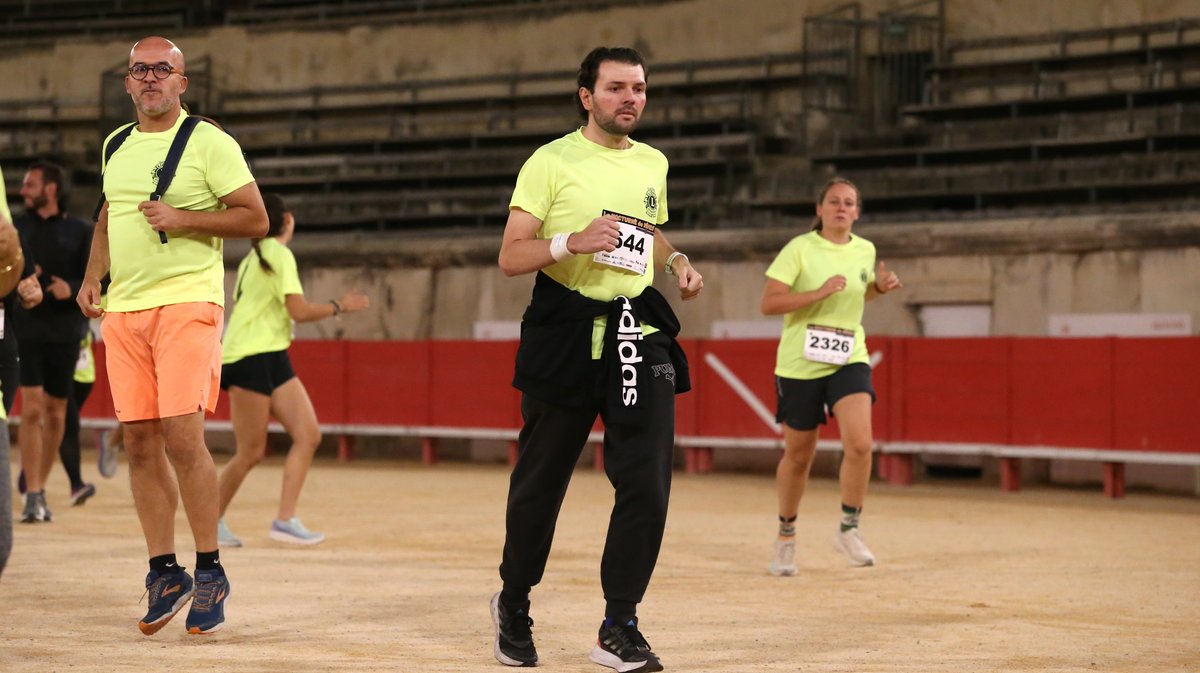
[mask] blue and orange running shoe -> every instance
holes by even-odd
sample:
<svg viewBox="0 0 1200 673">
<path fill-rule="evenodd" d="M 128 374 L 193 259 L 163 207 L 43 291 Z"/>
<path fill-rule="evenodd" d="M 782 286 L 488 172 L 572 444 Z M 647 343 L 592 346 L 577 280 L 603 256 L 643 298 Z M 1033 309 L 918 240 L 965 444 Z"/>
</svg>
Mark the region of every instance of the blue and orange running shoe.
<svg viewBox="0 0 1200 673">
<path fill-rule="evenodd" d="M 191 634 L 204 635 L 216 632 L 224 625 L 224 604 L 230 592 L 230 584 L 221 568 L 213 570 L 197 571 L 196 575 L 195 594 L 186 622 L 187 632 Z"/>
<path fill-rule="evenodd" d="M 149 598 L 149 609 L 138 625 L 144 635 L 153 635 L 169 622 L 193 596 L 194 586 L 193 580 L 183 568 L 164 573 L 151 570 L 146 578 L 146 587 Z"/>
</svg>

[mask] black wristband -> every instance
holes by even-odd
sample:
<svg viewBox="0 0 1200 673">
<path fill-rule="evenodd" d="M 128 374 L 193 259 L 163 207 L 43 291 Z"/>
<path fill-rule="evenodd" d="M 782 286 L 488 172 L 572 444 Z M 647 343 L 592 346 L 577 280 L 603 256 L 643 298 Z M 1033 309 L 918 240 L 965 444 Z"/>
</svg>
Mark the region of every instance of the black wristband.
<svg viewBox="0 0 1200 673">
<path fill-rule="evenodd" d="M 335 317 L 339 315 L 342 311 L 340 304 L 335 300 L 332 299 L 328 301 L 332 306 L 334 310 L 333 315 Z"/>
</svg>

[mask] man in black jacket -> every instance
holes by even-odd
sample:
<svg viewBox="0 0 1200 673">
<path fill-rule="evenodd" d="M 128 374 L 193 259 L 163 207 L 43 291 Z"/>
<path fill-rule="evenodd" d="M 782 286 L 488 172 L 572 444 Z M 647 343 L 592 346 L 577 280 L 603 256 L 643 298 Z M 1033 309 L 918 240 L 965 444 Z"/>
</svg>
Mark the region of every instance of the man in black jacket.
<svg viewBox="0 0 1200 673">
<path fill-rule="evenodd" d="M 604 466 L 616 493 L 600 570 L 606 610 L 590 660 L 620 671 L 662 671 L 662 664 L 640 632 L 636 612 L 655 567 L 665 525 L 673 459 L 675 394 L 689 390 L 686 359 L 674 338 L 680 327 L 668 303 L 651 285 L 656 271 L 673 275 L 682 299 L 695 298 L 703 286 L 701 275 L 667 241 L 660 226 L 667 223 L 667 158 L 658 150 L 630 139 L 646 103 L 646 73 L 642 56 L 629 48 L 596 48 L 581 62 L 576 100 L 583 127 L 536 150 L 519 174 L 499 255 L 500 268 L 510 276 L 537 272 L 533 297 L 523 319 L 514 384 L 522 393 L 522 428 L 508 495 L 505 544 L 500 572 L 503 586 L 490 603 L 495 632 L 494 657 L 509 666 L 535 666 L 539 662 L 531 631 L 529 592 L 543 577 L 558 514 L 569 480 L 598 415 L 604 421 Z"/>
<path fill-rule="evenodd" d="M 65 177 L 62 168 L 46 161 L 30 165 L 20 189 L 27 211 L 14 222 L 28 256 L 32 258 L 43 293 L 43 301 L 31 309 L 17 309 L 13 320 L 19 348 L 22 410 L 19 442 L 27 491 L 22 523 L 49 522 L 52 516 L 45 499 L 44 485 L 63 436 L 68 399 L 72 394 L 75 366 L 87 322 L 74 301 L 82 282 L 90 251 L 92 230 L 89 224 L 62 211 L 60 205 L 64 192 Z M 73 489 L 95 489 L 79 480 L 79 467 L 77 459 L 74 465 L 66 465 L 68 475 L 72 477 Z"/>
</svg>

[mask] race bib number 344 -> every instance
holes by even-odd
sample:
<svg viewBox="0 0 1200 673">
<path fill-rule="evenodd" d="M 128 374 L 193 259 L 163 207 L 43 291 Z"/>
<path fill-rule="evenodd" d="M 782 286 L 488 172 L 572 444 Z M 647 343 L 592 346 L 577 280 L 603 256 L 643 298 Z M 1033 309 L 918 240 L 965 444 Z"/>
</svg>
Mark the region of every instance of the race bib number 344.
<svg viewBox="0 0 1200 673">
<path fill-rule="evenodd" d="M 616 248 L 613 252 L 602 251 L 595 253 L 593 258 L 595 262 L 642 275 L 646 273 L 652 253 L 655 224 L 610 211 L 604 210 L 602 214 L 620 221 L 620 229 Z"/>
<path fill-rule="evenodd" d="M 855 331 L 817 325 L 809 325 L 806 330 L 804 348 L 804 358 L 811 361 L 839 365 L 846 364 L 854 350 Z"/>
</svg>

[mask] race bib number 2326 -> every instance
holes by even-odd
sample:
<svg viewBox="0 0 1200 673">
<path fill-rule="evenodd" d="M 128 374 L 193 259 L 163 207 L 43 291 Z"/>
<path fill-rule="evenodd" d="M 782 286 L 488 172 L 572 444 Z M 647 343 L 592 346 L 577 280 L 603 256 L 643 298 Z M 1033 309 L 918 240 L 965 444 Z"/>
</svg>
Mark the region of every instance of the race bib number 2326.
<svg viewBox="0 0 1200 673">
<path fill-rule="evenodd" d="M 843 365 L 848 361 L 854 350 L 855 336 L 855 331 L 825 326 L 810 324 L 805 331 L 804 358 L 811 361 L 839 365 Z"/>
</svg>

